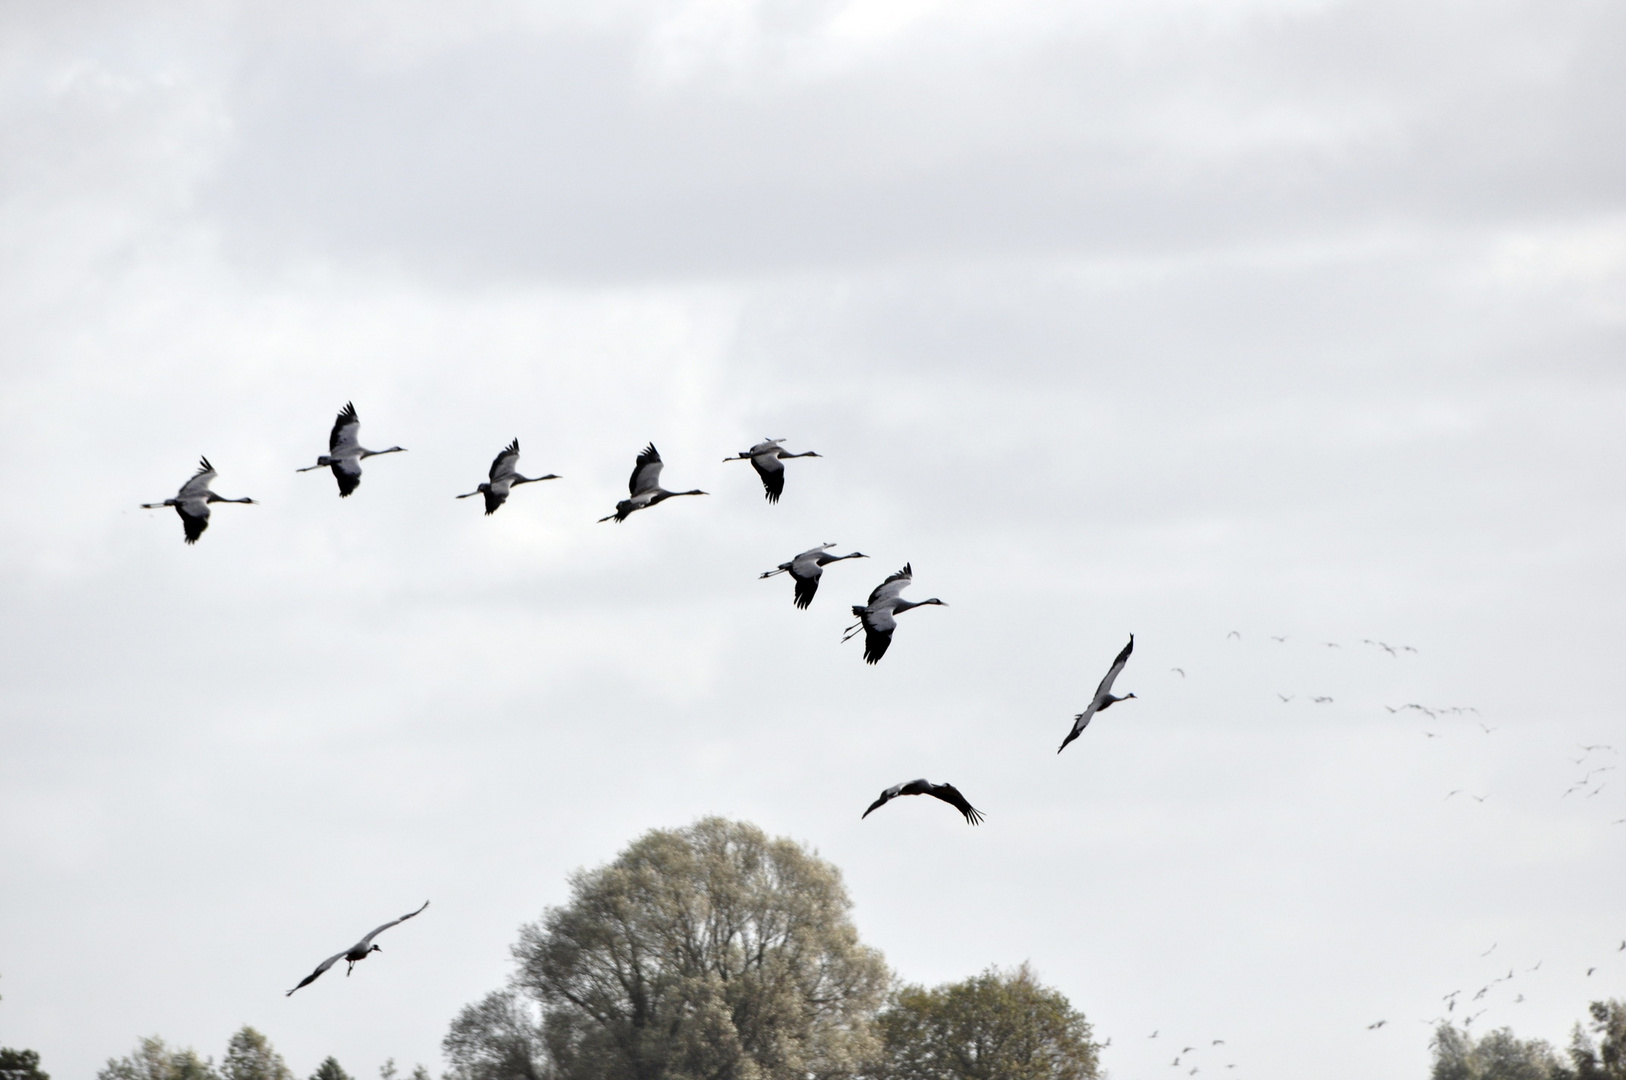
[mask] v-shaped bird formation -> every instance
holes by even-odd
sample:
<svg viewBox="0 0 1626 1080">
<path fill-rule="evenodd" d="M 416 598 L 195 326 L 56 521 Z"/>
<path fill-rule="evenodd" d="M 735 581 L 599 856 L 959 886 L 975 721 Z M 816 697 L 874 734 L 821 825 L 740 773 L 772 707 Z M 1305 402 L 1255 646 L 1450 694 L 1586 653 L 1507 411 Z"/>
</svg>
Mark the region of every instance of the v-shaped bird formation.
<svg viewBox="0 0 1626 1080">
<path fill-rule="evenodd" d="M 921 607 L 948 605 L 937 597 L 911 601 L 902 595 L 915 581 L 911 562 L 873 587 L 864 603 L 850 606 L 856 621 L 841 637 L 842 643 L 863 634 L 863 663 L 876 666 L 890 650 L 901 614 Z M 334 475 L 341 498 L 349 498 L 359 489 L 365 459 L 405 451 L 401 445 L 373 451 L 360 444 L 360 417 L 352 401 L 338 412 L 329 434 L 328 451 L 297 473 L 326 468 Z M 664 460 L 652 441 L 637 456 L 627 485 L 629 494 L 598 522 L 624 523 L 634 514 L 678 497 L 708 495 L 702 489 L 674 490 L 662 486 Z M 217 473 L 206 458 L 172 499 L 141 505 L 145 508 L 174 507 L 182 520 L 186 544 L 194 544 L 208 526 L 211 504 L 222 502 L 254 503 L 250 498 L 225 499 L 209 489 Z M 785 574 L 794 582 L 793 606 L 801 611 L 811 608 L 827 566 L 844 561 L 868 558 L 862 551 L 833 554 L 834 542 L 828 542 L 801 552 L 758 576 L 763 579 Z M 454 496 L 459 500 L 483 496 L 485 516 L 497 513 L 518 486 L 562 478 L 551 472 L 532 477 L 519 473 L 520 443 L 516 436 L 491 460 L 486 479 L 473 490 Z M 722 461 L 749 461 L 761 482 L 767 503 L 778 504 L 786 490 L 786 460 L 823 457 L 816 451 L 791 452 L 784 448 L 785 438 L 768 438 Z M 955 808 L 968 824 L 979 825 L 985 817 L 954 784 L 918 779 L 887 787 L 859 816 L 863 818 L 900 796 L 928 795 Z M 286 995 L 310 985 L 341 959 L 347 962 L 347 977 L 356 964 L 382 949 L 374 940 L 381 933 L 420 914 L 429 904 L 376 927 L 356 944 L 325 959 Z M 1112 696 L 1111 689 L 1127 663 L 1134 644 L 1131 636 L 1062 743 L 1063 748 L 1077 738 L 1097 712 L 1136 695 Z"/>
</svg>

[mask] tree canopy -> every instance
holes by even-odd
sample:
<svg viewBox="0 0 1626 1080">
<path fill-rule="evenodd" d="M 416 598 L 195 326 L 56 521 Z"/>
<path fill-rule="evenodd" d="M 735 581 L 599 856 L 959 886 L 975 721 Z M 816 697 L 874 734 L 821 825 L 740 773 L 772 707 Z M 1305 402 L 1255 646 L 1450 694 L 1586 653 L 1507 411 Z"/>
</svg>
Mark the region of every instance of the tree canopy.
<svg viewBox="0 0 1626 1080">
<path fill-rule="evenodd" d="M 1093 1080 L 1098 1076 L 1097 1045 L 1091 1041 L 1091 1026 L 1060 992 L 1040 984 L 1026 963 L 1008 974 L 992 967 L 976 977 L 931 989 L 909 985 L 898 989 L 878 1021 L 885 1049 L 879 1073 L 884 1080 Z"/>
<path fill-rule="evenodd" d="M 323 1060 L 309 1080 L 354 1080 L 345 1071 L 335 1057 L 330 1056 Z"/>
<path fill-rule="evenodd" d="M 123 1058 L 109 1059 L 107 1065 L 97 1073 L 97 1080 L 220 1080 L 212 1062 L 201 1058 L 191 1048 L 171 1050 L 162 1039 L 155 1036 L 140 1040 L 135 1052 Z"/>
<path fill-rule="evenodd" d="M 39 1069 L 39 1055 L 36 1051 L 5 1048 L 0 1048 L 0 1080 L 49 1080 L 49 1075 Z"/>
<path fill-rule="evenodd" d="M 1519 1040 L 1508 1027 L 1492 1031 L 1476 1040 L 1468 1030 L 1441 1023 L 1430 1042 L 1434 1056 L 1430 1080 L 1566 1080 L 1573 1075 L 1565 1066 L 1550 1044 L 1542 1040 Z"/>
<path fill-rule="evenodd" d="M 524 928 L 514 948 L 514 988 L 543 1008 L 539 1026 L 523 1014 L 517 999 L 496 994 L 464 1010 L 445 1042 L 463 1078 L 529 1078 L 546 1071 L 560 1080 L 842 1080 L 859 1075 L 878 1050 L 870 1021 L 881 1002 L 890 976 L 878 951 L 862 945 L 850 917 L 850 902 L 837 869 L 791 839 L 773 839 L 751 824 L 708 818 L 680 830 L 653 830 L 633 842 L 610 864 L 571 876 L 571 900 Z"/>
<path fill-rule="evenodd" d="M 1589 1010 L 1592 1020 L 1590 1033 L 1579 1023 L 1575 1026 L 1569 1049 L 1577 1080 L 1626 1080 L 1626 1001 L 1610 1000 L 1591 1003 Z M 1599 1036 L 1601 1041 L 1595 1042 L 1593 1036 Z"/>
</svg>

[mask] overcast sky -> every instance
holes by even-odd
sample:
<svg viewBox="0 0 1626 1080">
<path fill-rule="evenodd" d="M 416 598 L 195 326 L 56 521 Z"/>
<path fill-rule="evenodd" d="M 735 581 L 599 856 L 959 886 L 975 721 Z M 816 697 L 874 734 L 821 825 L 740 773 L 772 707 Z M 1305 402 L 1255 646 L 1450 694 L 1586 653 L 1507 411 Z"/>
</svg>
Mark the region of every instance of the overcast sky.
<svg viewBox="0 0 1626 1080">
<path fill-rule="evenodd" d="M 0 1044 L 36 1048 L 56 1080 L 77 1080 L 151 1033 L 215 1056 L 242 1023 L 264 1030 L 303 1077 L 330 1053 L 363 1078 L 389 1057 L 440 1069 L 439 1042 L 457 1009 L 505 983 L 517 929 L 641 832 L 721 813 L 809 843 L 844 871 L 861 933 L 905 980 L 933 983 L 1028 960 L 1093 1020 L 1114 1080 L 1169 1078 L 1172 1053 L 1238 1080 L 1423 1076 L 1443 995 L 1517 973 L 1453 1015 L 1562 1042 L 1590 999 L 1626 995 L 1625 513 L 1621 445 L 1626 327 L 1626 8 L 1615 2 L 680 0 L 140 4 L 11 0 L 0 15 Z M 849 605 L 907 560 L 932 607 L 905 616 L 881 665 L 838 643 Z M 351 499 L 310 465 L 347 399 L 360 410 L 364 445 L 409 449 L 371 462 Z M 672 487 L 711 491 L 606 525 L 636 452 L 653 439 Z M 229 497 L 194 548 L 172 512 L 137 509 L 173 493 L 204 453 Z M 832 566 L 809 612 L 759 572 L 826 540 L 873 557 Z M 434 903 L 363 966 L 283 996 L 318 960 L 427 898 Z M 514 436 L 526 471 L 562 474 L 486 518 L 468 492 Z M 918 776 L 955 782 L 988 817 L 978 830 L 924 798 L 858 817 L 882 787 Z M 791 463 L 783 502 L 769 507 L 748 467 L 720 460 L 769 435 L 825 456 Z M 1130 632 L 1137 648 L 1117 690 L 1135 692 L 1058 757 L 1054 749 Z"/>
</svg>

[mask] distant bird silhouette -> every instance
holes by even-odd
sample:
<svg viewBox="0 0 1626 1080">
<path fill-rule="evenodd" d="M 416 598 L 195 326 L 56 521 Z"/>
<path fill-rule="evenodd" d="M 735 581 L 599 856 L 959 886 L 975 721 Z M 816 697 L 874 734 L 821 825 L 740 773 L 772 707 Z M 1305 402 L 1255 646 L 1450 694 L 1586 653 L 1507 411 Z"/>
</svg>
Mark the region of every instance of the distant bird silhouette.
<svg viewBox="0 0 1626 1080">
<path fill-rule="evenodd" d="M 1369 639 L 1363 639 L 1363 643 L 1376 646 L 1386 651 L 1393 657 L 1397 657 L 1397 653 L 1395 648 L 1386 643 Z"/>
<path fill-rule="evenodd" d="M 907 795 L 930 795 L 951 805 L 961 812 L 969 824 L 977 826 L 983 819 L 981 812 L 975 809 L 951 783 L 934 784 L 923 778 L 898 784 L 883 791 L 861 816 L 861 820 L 896 797 Z"/>
<path fill-rule="evenodd" d="M 1445 799 L 1448 800 L 1455 795 L 1462 792 L 1463 789 L 1454 789 L 1446 795 Z"/>
<path fill-rule="evenodd" d="M 516 437 L 493 461 L 488 472 L 489 481 L 480 483 L 476 490 L 455 497 L 461 499 L 484 494 L 485 514 L 489 516 L 508 500 L 511 487 L 529 483 L 561 478 L 553 474 L 530 478 L 522 476 L 517 471 L 517 465 L 520 455 L 519 443 Z"/>
<path fill-rule="evenodd" d="M 1480 954 L 1481 957 L 1488 957 L 1496 948 L 1498 943 L 1493 943 L 1493 945 L 1483 953 Z"/>
<path fill-rule="evenodd" d="M 1090 703 L 1084 711 L 1076 716 L 1073 726 L 1058 749 L 1058 754 L 1088 726 L 1094 715 L 1120 701 L 1136 698 L 1135 694 L 1131 693 L 1118 697 L 1111 694 L 1113 684 L 1124 668 L 1133 650 L 1134 638 L 1132 633 L 1128 642 L 1116 657 L 1108 671 L 1099 684 Z"/>
<path fill-rule="evenodd" d="M 1317 696 L 1312 698 L 1312 702 L 1318 704 L 1333 703 L 1334 699 L 1328 696 Z"/>
<path fill-rule="evenodd" d="M 1278 692 L 1276 694 L 1284 704 L 1290 702 L 1297 695 L 1283 695 Z"/>
<path fill-rule="evenodd" d="M 1281 636 L 1271 635 L 1271 640 L 1272 640 L 1278 643 L 1283 643 L 1287 640 L 1287 636 Z"/>
<path fill-rule="evenodd" d="M 1241 635 L 1239 631 L 1232 630 L 1226 635 L 1228 639 L 1233 637 L 1241 641 Z"/>
<path fill-rule="evenodd" d="M 598 519 L 600 523 L 614 519 L 619 524 L 633 513 L 655 505 L 671 497 L 709 494 L 698 489 L 679 492 L 665 490 L 659 484 L 663 463 L 656 449 L 651 442 L 637 457 L 634 469 L 629 479 L 630 497 L 617 503 L 614 513 Z"/>
<path fill-rule="evenodd" d="M 1182 678 L 1186 678 L 1186 674 L 1183 669 L 1178 667 L 1170 668 L 1170 671 L 1180 674 Z"/>
<path fill-rule="evenodd" d="M 1368 1025 L 1366 1030 L 1376 1030 L 1387 1024 L 1387 1020 L 1383 1019 Z"/>
<path fill-rule="evenodd" d="M 779 446 L 785 439 L 767 439 L 723 461 L 749 460 L 764 485 L 766 500 L 771 503 L 779 502 L 784 486 L 784 468 L 782 461 L 786 459 L 805 457 L 821 457 L 815 452 L 789 453 Z"/>
<path fill-rule="evenodd" d="M 335 954 L 318 965 L 315 970 L 284 995 L 288 996 L 314 981 L 340 959 L 347 960 L 347 978 L 353 969 L 354 963 L 359 962 L 375 951 L 381 951 L 381 947 L 373 943 L 372 939 L 382 932 L 422 912 L 429 904 L 428 900 L 418 909 L 377 927 L 348 949 Z"/>
<path fill-rule="evenodd" d="M 373 456 L 404 451 L 404 447 L 394 446 L 385 450 L 375 451 L 361 447 L 358 442 L 360 422 L 353 403 L 348 402 L 338 414 L 330 433 L 329 454 L 319 456 L 315 465 L 298 469 L 298 473 L 326 467 L 330 468 L 337 482 L 341 497 L 348 497 L 360 485 L 362 473 L 361 460 Z"/>
<path fill-rule="evenodd" d="M 847 629 L 842 641 L 849 640 L 862 630 L 865 636 L 864 662 L 874 665 L 887 653 L 896 624 L 895 615 L 926 605 L 948 606 L 936 597 L 917 602 L 905 601 L 899 594 L 912 583 L 912 565 L 907 563 L 904 568 L 888 577 L 872 591 L 866 605 L 854 605 L 851 610 L 860 621 Z"/>
<path fill-rule="evenodd" d="M 862 553 L 857 551 L 841 556 L 830 555 L 828 551 L 834 544 L 828 543 L 798 554 L 789 561 L 779 564 L 775 570 L 762 573 L 759 579 L 764 579 L 787 572 L 795 582 L 793 603 L 797 608 L 806 609 L 811 603 L 817 591 L 824 566 L 834 562 L 857 558 L 868 558 Z"/>
<path fill-rule="evenodd" d="M 1334 642 L 1324 642 L 1323 645 L 1330 648 L 1341 648 L 1341 644 Z"/>
<path fill-rule="evenodd" d="M 1159 1034 L 1159 1030 L 1153 1030 L 1155 1031 L 1148 1036 L 1149 1039 L 1153 1039 L 1157 1038 Z"/>
<path fill-rule="evenodd" d="M 1597 967 L 1589 967 L 1586 972 L 1586 976 L 1590 977 L 1597 969 Z"/>
<path fill-rule="evenodd" d="M 197 472 L 182 485 L 175 496 L 160 503 L 141 504 L 142 508 L 174 507 L 183 524 L 185 544 L 194 544 L 207 528 L 211 512 L 209 507 L 210 503 L 234 503 L 253 504 L 257 501 L 248 497 L 229 499 L 218 495 L 209 489 L 210 482 L 218 475 L 206 457 L 202 457 Z"/>
</svg>

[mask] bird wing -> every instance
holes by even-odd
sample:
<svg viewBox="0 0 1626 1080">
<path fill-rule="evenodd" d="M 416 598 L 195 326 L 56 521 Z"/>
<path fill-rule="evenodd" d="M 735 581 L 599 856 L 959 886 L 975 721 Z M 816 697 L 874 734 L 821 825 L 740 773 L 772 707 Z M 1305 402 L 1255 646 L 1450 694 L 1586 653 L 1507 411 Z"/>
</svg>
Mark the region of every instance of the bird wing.
<svg viewBox="0 0 1626 1080">
<path fill-rule="evenodd" d="M 347 402 L 346 406 L 337 414 L 335 422 L 330 434 L 330 455 L 344 447 L 353 447 L 359 445 L 359 419 L 353 403 Z"/>
<path fill-rule="evenodd" d="M 651 443 L 639 454 L 629 481 L 629 493 L 634 496 L 658 488 L 663 463 L 655 447 Z"/>
<path fill-rule="evenodd" d="M 376 928 L 364 937 L 354 948 L 363 949 L 370 944 L 373 938 L 383 931 L 417 915 L 429 906 L 427 899 L 422 906 L 414 911 L 401 916 Z"/>
<path fill-rule="evenodd" d="M 210 484 L 217 475 L 215 470 L 205 457 L 200 457 L 199 469 L 182 485 L 177 494 L 177 499 L 200 496 L 207 492 Z"/>
<path fill-rule="evenodd" d="M 1114 682 L 1125 666 L 1133 650 L 1134 639 L 1132 634 L 1129 641 L 1116 657 L 1111 667 L 1098 686 L 1095 694 L 1097 703 L 1104 696 L 1110 693 Z"/>
<path fill-rule="evenodd" d="M 1099 698 L 1088 706 L 1085 711 L 1077 715 L 1073 726 L 1061 745 L 1058 749 L 1059 754 L 1072 741 L 1077 738 L 1088 725 L 1098 709 Z"/>
<path fill-rule="evenodd" d="M 362 471 L 359 459 L 352 457 L 339 457 L 331 459 L 330 468 L 337 482 L 341 497 L 347 497 L 357 489 L 361 481 Z"/>
<path fill-rule="evenodd" d="M 285 996 L 289 996 L 296 991 L 313 982 L 339 960 L 346 956 L 349 950 L 345 950 L 331 956 L 318 965 L 314 971 L 300 982 L 292 989 L 286 992 Z"/>
<path fill-rule="evenodd" d="M 891 575 L 873 590 L 868 599 L 869 605 L 875 605 L 879 600 L 896 598 L 904 588 L 908 587 L 912 582 L 912 565 L 907 563 L 903 569 Z"/>
<path fill-rule="evenodd" d="M 487 490 L 483 492 L 485 505 L 485 514 L 488 516 L 494 513 L 506 501 L 508 494 L 506 487 L 500 490 L 494 485 L 487 485 Z"/>
<path fill-rule="evenodd" d="M 865 635 L 865 662 L 872 665 L 878 663 L 888 649 L 896 626 L 895 620 L 889 608 L 873 612 L 866 612 L 862 619 Z"/>
<path fill-rule="evenodd" d="M 950 804 L 960 811 L 970 825 L 978 825 L 984 816 L 970 804 L 959 790 L 949 783 L 944 783 L 931 786 L 924 792 Z"/>
<path fill-rule="evenodd" d="M 183 523 L 185 543 L 194 544 L 208 527 L 210 512 L 208 504 L 201 499 L 177 500 L 175 508 Z"/>
<path fill-rule="evenodd" d="M 775 504 L 782 494 L 784 486 L 784 466 L 777 456 L 776 448 L 767 453 L 759 454 L 751 458 L 751 464 L 761 479 L 764 486 L 766 500 Z"/>
<path fill-rule="evenodd" d="M 817 592 L 823 568 L 815 564 L 800 563 L 792 565 L 791 574 L 795 582 L 794 605 L 800 609 L 808 608 Z"/>
<path fill-rule="evenodd" d="M 489 471 L 488 478 L 492 481 L 496 481 L 500 475 L 511 474 L 516 470 L 520 454 L 517 436 L 493 461 Z"/>
<path fill-rule="evenodd" d="M 861 816 L 861 820 L 875 810 L 899 795 L 905 785 L 900 783 L 884 790 L 880 795 Z"/>
</svg>

